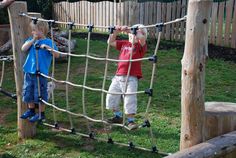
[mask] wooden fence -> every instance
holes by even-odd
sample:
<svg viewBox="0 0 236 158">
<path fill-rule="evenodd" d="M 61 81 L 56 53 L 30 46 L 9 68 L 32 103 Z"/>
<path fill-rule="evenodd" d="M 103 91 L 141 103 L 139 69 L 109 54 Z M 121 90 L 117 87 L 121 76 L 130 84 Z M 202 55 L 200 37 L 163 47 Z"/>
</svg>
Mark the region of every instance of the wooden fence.
<svg viewBox="0 0 236 158">
<path fill-rule="evenodd" d="M 54 19 L 62 21 L 73 21 L 77 23 L 86 24 L 91 24 L 103 26 L 118 25 L 126 25 L 131 26 L 134 24 L 140 23 L 145 25 L 158 23 L 159 22 L 165 22 L 180 18 L 186 15 L 187 9 L 188 0 L 180 0 L 172 3 L 151 2 L 137 3 L 133 1 L 128 1 L 120 3 L 115 3 L 106 1 L 94 3 L 86 1 L 82 1 L 71 3 L 64 2 L 56 3 L 53 6 Z M 225 46 L 229 47 L 236 48 L 236 8 L 236 0 L 229 0 L 225 2 L 214 3 L 212 7 L 212 17 L 209 34 L 209 42 L 216 45 Z M 185 22 L 179 22 L 181 23 L 172 24 L 165 27 L 164 29 L 162 38 L 167 40 L 178 41 L 184 41 L 185 37 Z M 156 30 L 157 29 L 153 28 L 149 30 L 149 37 L 156 37 Z M 99 29 L 99 31 L 108 31 L 103 29 Z"/>
</svg>

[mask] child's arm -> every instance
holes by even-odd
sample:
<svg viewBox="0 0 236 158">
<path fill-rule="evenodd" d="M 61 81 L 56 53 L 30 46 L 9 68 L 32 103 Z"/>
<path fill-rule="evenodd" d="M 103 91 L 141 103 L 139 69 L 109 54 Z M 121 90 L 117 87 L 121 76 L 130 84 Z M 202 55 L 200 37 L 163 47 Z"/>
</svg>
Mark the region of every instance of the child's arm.
<svg viewBox="0 0 236 158">
<path fill-rule="evenodd" d="M 34 38 L 30 40 L 25 42 L 22 46 L 21 50 L 24 52 L 28 51 L 31 46 L 32 46 L 35 41 L 35 38 Z"/>
<path fill-rule="evenodd" d="M 60 56 L 60 54 L 52 49 L 51 47 L 45 44 L 43 44 L 40 46 L 41 49 L 45 49 L 50 51 L 55 58 L 59 58 Z"/>
<path fill-rule="evenodd" d="M 113 34 L 110 35 L 107 41 L 107 45 L 108 44 L 111 46 L 116 47 L 116 39 L 118 32 L 118 30 L 114 30 Z"/>
<path fill-rule="evenodd" d="M 125 32 L 129 31 L 127 26 L 116 26 L 114 31 L 112 35 L 110 36 L 109 37 L 107 41 L 107 44 L 112 45 L 110 46 L 116 47 L 116 40 L 117 34 L 121 32 Z"/>
</svg>

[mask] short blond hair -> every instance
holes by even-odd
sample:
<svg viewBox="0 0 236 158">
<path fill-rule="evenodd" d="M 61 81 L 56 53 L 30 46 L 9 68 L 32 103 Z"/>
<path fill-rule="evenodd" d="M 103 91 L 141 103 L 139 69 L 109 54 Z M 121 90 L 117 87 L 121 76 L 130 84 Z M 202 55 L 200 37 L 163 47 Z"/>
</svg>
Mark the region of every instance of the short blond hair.
<svg viewBox="0 0 236 158">
<path fill-rule="evenodd" d="M 144 27 L 144 25 L 142 24 L 136 24 L 131 27 L 138 27 L 138 29 L 142 30 L 145 34 L 145 38 L 147 39 L 147 36 L 148 32 L 146 28 L 140 28 L 140 27 Z"/>
<path fill-rule="evenodd" d="M 49 27 L 47 22 L 43 21 L 37 21 L 35 25 L 34 21 L 33 20 L 30 24 L 31 29 L 38 29 L 38 30 L 43 32 L 44 35 L 48 35 L 47 34 L 49 30 Z"/>
</svg>

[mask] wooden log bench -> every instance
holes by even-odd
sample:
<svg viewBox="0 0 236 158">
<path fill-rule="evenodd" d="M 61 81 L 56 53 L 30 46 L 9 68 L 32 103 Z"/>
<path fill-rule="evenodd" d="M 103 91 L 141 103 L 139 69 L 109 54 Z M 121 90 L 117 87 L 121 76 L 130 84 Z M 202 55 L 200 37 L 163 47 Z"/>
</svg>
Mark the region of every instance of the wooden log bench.
<svg viewBox="0 0 236 158">
<path fill-rule="evenodd" d="M 236 130 L 236 103 L 222 102 L 206 102 L 205 105 L 205 118 L 204 137 L 205 139 L 203 140 L 208 140 L 217 136 Z"/>
<path fill-rule="evenodd" d="M 211 158 L 215 157 L 219 158 L 236 158 L 236 103 L 222 102 L 206 102 L 205 105 L 205 111 L 204 115 L 205 117 L 204 121 L 203 135 L 205 142 L 199 144 L 186 149 L 180 151 L 171 155 L 167 157 L 170 158 Z"/>
</svg>

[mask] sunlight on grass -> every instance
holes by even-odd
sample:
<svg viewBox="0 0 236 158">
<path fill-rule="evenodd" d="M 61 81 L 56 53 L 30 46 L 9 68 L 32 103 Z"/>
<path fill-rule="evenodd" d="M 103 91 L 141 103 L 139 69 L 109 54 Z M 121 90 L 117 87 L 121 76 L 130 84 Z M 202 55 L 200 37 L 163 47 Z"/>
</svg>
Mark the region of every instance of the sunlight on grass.
<svg viewBox="0 0 236 158">
<path fill-rule="evenodd" d="M 158 155 L 151 153 L 138 150 L 130 150 L 126 147 L 121 147 L 117 145 L 112 145 L 102 142 L 92 141 L 86 138 L 46 128 L 41 125 L 37 127 L 37 136 L 33 139 L 26 140 L 22 142 L 17 141 L 16 118 L 16 102 L 9 99 L 1 95 L 0 111 L 10 110 L 3 120 L 4 124 L 0 126 L 0 156 L 21 157 L 53 157 L 57 158 L 64 157 L 101 157 L 105 158 L 126 157 L 140 158 L 145 157 L 158 157 Z M 157 148 L 163 151 L 172 153 L 179 150 L 181 105 L 180 104 L 181 95 L 180 91 L 181 87 L 181 65 L 182 53 L 175 49 L 171 49 L 167 51 L 165 50 L 158 51 L 158 60 L 153 91 L 153 97 L 149 112 L 150 121 L 154 136 L 154 142 L 157 143 Z M 206 69 L 206 101 L 219 101 L 236 102 L 236 74 L 235 76 L 236 63 L 228 62 L 221 60 L 213 60 L 209 59 Z M 122 143 L 127 143 L 132 140 L 136 145 L 151 149 L 152 145 L 150 141 L 148 128 L 142 128 L 136 131 L 132 131 L 127 134 L 121 127 L 106 127 L 110 130 L 104 131 L 103 124 L 97 123 L 89 123 L 90 126 L 98 137 L 106 139 L 108 135 L 112 137 L 114 141 Z M 82 89 L 69 86 L 69 100 L 70 110 L 76 113 L 81 113 L 85 110 L 88 116 L 101 120 L 101 93 L 85 90 L 85 105 L 86 109 L 83 109 L 82 100 Z M 96 88 L 101 88 L 103 80 L 105 62 L 90 60 L 86 85 Z M 70 81 L 77 84 L 83 84 L 85 68 L 86 63 L 84 58 L 72 58 L 70 77 Z M 143 77 L 139 82 L 139 90 L 145 90 L 150 86 L 150 82 L 152 66 L 151 62 L 143 61 Z M 103 41 L 92 40 L 91 45 L 90 54 L 105 58 L 107 43 Z M 145 113 L 147 104 L 148 96 L 141 93 L 138 97 L 138 107 L 137 122 L 142 124 L 145 119 Z M 57 84 L 55 91 L 55 104 L 61 108 L 66 108 L 66 104 L 65 85 Z M 56 61 L 55 79 L 66 80 L 67 62 Z M 87 126 L 87 122 L 84 118 L 76 117 L 72 117 L 73 123 L 77 132 L 82 132 L 88 134 Z M 70 129 L 70 123 L 68 118 L 68 114 L 56 111 L 56 115 L 59 125 Z M 12 71 L 12 65 L 8 65 L 7 70 L 10 74 L 5 77 L 8 79 L 3 81 L 8 89 L 14 89 L 14 79 Z M 116 69 L 116 63 L 109 62 L 108 77 L 105 86 L 107 90 L 115 73 Z M 83 54 L 86 52 L 87 39 L 77 38 L 78 45 L 74 53 Z M 48 107 L 46 113 L 47 121 L 53 124 L 53 109 Z M 152 56 L 155 46 L 155 42 L 149 44 L 149 49 L 146 56 Z M 117 58 L 119 53 L 115 50 L 111 48 L 110 58 Z M 108 111 L 103 107 L 105 119 L 113 115 Z"/>
</svg>

